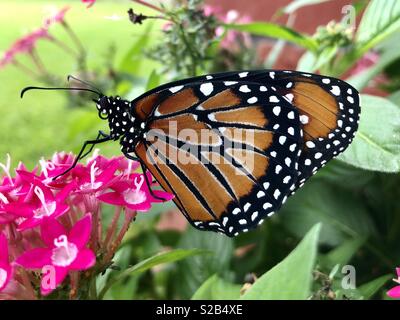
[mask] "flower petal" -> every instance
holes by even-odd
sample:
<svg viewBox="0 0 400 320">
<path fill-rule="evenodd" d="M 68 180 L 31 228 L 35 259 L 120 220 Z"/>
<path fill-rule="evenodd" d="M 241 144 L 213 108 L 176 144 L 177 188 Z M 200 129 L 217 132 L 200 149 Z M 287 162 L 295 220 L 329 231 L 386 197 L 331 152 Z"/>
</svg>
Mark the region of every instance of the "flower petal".
<svg viewBox="0 0 400 320">
<path fill-rule="evenodd" d="M 22 231 L 24 230 L 33 228 L 39 225 L 43 222 L 43 219 L 37 219 L 33 217 L 31 218 L 29 218 L 18 224 L 17 229 L 17 231 Z"/>
<path fill-rule="evenodd" d="M 10 203 L 3 206 L 4 211 L 23 217 L 31 217 L 35 208 L 36 207 L 32 205 L 27 203 L 16 202 L 14 203 Z"/>
<path fill-rule="evenodd" d="M 110 193 L 106 193 L 101 195 L 97 197 L 100 201 L 111 204 L 121 206 L 125 205 L 126 202 L 125 202 L 119 192 L 110 192 Z"/>
<path fill-rule="evenodd" d="M 51 216 L 48 217 L 51 217 L 56 218 L 64 214 L 69 210 L 69 206 L 65 204 L 61 203 L 57 203 L 57 206 L 55 210 Z"/>
<path fill-rule="evenodd" d="M 48 271 L 50 272 L 47 274 L 43 275 L 41 282 L 41 293 L 44 297 L 45 296 L 49 294 L 54 290 L 55 290 L 58 285 L 61 284 L 66 277 L 68 273 L 68 268 L 62 267 L 51 266 L 51 268 L 55 268 L 53 270 L 49 268 Z M 55 275 L 55 278 L 51 278 L 54 277 Z"/>
<path fill-rule="evenodd" d="M 387 295 L 392 298 L 400 298 L 400 286 L 397 286 L 391 289 L 387 292 Z"/>
<path fill-rule="evenodd" d="M 170 193 L 164 191 L 158 190 L 152 190 L 153 194 L 157 197 L 164 199 L 166 200 L 162 200 L 152 197 L 151 195 L 152 201 L 153 202 L 163 202 L 171 200 L 174 198 L 174 195 Z"/>
<path fill-rule="evenodd" d="M 59 202 L 64 202 L 67 197 L 69 196 L 72 191 L 76 189 L 77 185 L 75 181 L 72 181 L 63 188 L 56 196 L 56 201 Z"/>
<path fill-rule="evenodd" d="M 100 181 L 104 183 L 110 180 L 114 177 L 115 171 L 118 169 L 119 165 L 119 161 L 118 159 L 114 159 L 110 161 L 106 168 L 104 168 L 104 169 L 96 179 L 96 181 Z"/>
<path fill-rule="evenodd" d="M 4 264 L 0 263 L 0 292 L 5 288 L 11 279 L 12 272 L 12 268 L 11 267 L 9 264 Z"/>
<path fill-rule="evenodd" d="M 50 265 L 52 264 L 51 259 L 51 252 L 52 251 L 47 248 L 36 248 L 22 254 L 21 256 L 17 258 L 15 262 L 20 265 L 24 267 L 29 269 L 33 269 L 42 268 L 43 266 Z"/>
<path fill-rule="evenodd" d="M 71 269 L 80 271 L 88 269 L 94 266 L 96 262 L 96 258 L 93 252 L 89 249 L 82 249 L 78 254 L 77 258 L 74 261 L 69 267 Z"/>
<path fill-rule="evenodd" d="M 67 231 L 63 225 L 55 219 L 49 218 L 44 220 L 41 226 L 40 230 L 41 232 L 41 237 L 44 243 L 50 248 L 54 247 L 54 239 L 58 238 L 61 235 L 67 235 Z"/>
<path fill-rule="evenodd" d="M 120 180 L 115 182 L 114 182 L 111 187 L 114 191 L 121 193 L 125 191 L 125 190 L 130 188 L 131 187 L 130 184 L 126 181 Z"/>
<path fill-rule="evenodd" d="M 0 233 L 0 263 L 7 263 L 8 265 L 9 260 L 8 247 L 7 240 L 4 234 L 2 233 Z"/>
<path fill-rule="evenodd" d="M 70 231 L 68 238 L 68 240 L 76 245 L 78 249 L 82 248 L 86 245 L 89 240 L 91 232 L 92 224 L 92 219 L 91 214 L 86 214 L 83 218 L 76 223 Z"/>
<path fill-rule="evenodd" d="M 137 204 L 130 204 L 128 202 L 125 206 L 130 209 L 134 211 L 138 211 L 136 210 L 142 211 L 146 211 L 150 210 L 151 206 L 151 204 L 150 202 L 146 200 L 147 201 Z"/>
</svg>

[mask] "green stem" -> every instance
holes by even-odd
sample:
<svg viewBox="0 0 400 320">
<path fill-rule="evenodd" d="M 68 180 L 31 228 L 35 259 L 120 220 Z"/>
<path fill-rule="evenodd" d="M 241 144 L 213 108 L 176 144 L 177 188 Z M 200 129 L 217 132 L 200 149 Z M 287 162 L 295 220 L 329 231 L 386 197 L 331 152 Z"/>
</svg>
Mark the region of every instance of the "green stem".
<svg viewBox="0 0 400 320">
<path fill-rule="evenodd" d="M 97 288 L 96 283 L 96 278 L 94 275 L 90 281 L 89 288 L 89 299 L 92 300 L 97 300 L 98 298 Z"/>
<path fill-rule="evenodd" d="M 196 76 L 196 64 L 199 59 L 197 59 L 196 54 L 196 53 L 191 46 L 187 38 L 186 37 L 185 32 L 183 28 L 182 24 L 179 23 L 179 28 L 183 42 L 184 42 L 189 52 L 190 58 L 191 58 L 191 62 L 189 66 L 188 67 L 188 72 L 190 76 Z"/>
<path fill-rule="evenodd" d="M 19 62 L 15 60 L 12 63 L 15 67 L 26 73 L 30 76 L 35 79 L 39 79 L 40 77 L 41 76 L 29 68 Z"/>
<path fill-rule="evenodd" d="M 30 53 L 29 55 L 36 66 L 41 74 L 43 75 L 41 76 L 48 76 L 49 74 L 44 66 L 44 65 L 40 58 L 35 49 L 33 49 Z"/>
</svg>

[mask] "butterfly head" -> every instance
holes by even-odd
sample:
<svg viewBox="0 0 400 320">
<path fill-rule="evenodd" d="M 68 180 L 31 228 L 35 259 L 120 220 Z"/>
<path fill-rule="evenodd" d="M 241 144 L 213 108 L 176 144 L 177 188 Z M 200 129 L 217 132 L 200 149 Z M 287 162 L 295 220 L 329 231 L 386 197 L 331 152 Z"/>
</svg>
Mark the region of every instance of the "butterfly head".
<svg viewBox="0 0 400 320">
<path fill-rule="evenodd" d="M 131 114 L 130 109 L 130 102 L 126 100 L 122 99 L 118 96 L 113 97 L 105 96 L 100 96 L 99 99 L 95 100 L 100 119 L 107 119 L 109 123 L 110 131 L 111 136 L 117 139 L 121 136 L 126 134 L 131 127 L 135 119 Z"/>
</svg>

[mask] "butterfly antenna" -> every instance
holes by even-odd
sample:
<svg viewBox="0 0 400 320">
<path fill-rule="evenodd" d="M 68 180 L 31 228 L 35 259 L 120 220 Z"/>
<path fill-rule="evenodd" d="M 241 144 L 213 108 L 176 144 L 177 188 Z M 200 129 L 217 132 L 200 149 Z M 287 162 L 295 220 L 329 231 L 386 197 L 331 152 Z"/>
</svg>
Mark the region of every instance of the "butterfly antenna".
<svg viewBox="0 0 400 320">
<path fill-rule="evenodd" d="M 80 83 L 84 84 L 93 89 L 100 92 L 100 90 L 92 84 L 90 83 L 75 77 L 71 75 L 68 75 L 67 80 L 67 81 L 71 81 L 69 80 L 72 79 Z"/>
<path fill-rule="evenodd" d="M 94 93 L 100 96 L 102 96 L 104 95 L 100 92 L 99 91 L 86 88 L 65 87 L 42 87 L 32 86 L 28 86 L 21 91 L 20 97 L 23 98 L 24 95 L 27 91 L 35 89 L 40 90 L 58 90 L 77 91 L 85 91 Z"/>
</svg>

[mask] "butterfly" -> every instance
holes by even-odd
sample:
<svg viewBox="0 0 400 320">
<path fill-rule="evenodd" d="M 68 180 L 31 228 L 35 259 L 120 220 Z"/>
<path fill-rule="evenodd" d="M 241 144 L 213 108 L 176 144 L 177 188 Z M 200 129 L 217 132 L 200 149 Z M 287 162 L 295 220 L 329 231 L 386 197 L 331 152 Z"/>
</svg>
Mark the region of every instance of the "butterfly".
<svg viewBox="0 0 400 320">
<path fill-rule="evenodd" d="M 98 99 L 94 99 L 100 118 L 108 121 L 109 133 L 100 132 L 96 139 L 86 141 L 74 164 L 90 152 L 94 145 L 108 141 L 119 141 L 122 152 L 127 158 L 140 161 L 144 173 L 148 169 L 164 190 L 175 195 L 174 202 L 190 223 L 197 229 L 215 231 L 231 237 L 256 227 L 279 210 L 283 203 L 314 174 L 330 160 L 345 150 L 352 141 L 358 128 L 360 112 L 359 94 L 356 89 L 342 80 L 322 75 L 285 70 L 257 70 L 218 73 L 181 80 L 159 86 L 130 101 L 117 97 L 106 96 L 95 90 L 87 88 L 59 88 L 91 91 L 99 95 Z M 30 89 L 47 89 L 38 87 L 27 87 L 21 94 Z M 89 151 L 84 152 L 88 145 L 92 146 Z"/>
</svg>

